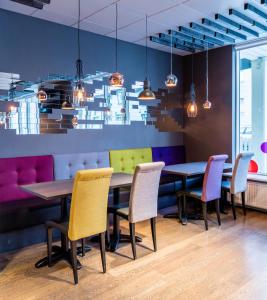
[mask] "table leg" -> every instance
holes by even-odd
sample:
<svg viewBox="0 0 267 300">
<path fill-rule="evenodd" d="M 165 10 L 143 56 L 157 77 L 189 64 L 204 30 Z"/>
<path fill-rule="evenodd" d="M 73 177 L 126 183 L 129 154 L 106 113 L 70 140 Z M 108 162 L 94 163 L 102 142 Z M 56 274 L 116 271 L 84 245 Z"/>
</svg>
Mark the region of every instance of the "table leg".
<svg viewBox="0 0 267 300">
<path fill-rule="evenodd" d="M 183 197 L 183 191 L 187 190 L 186 189 L 186 183 L 187 177 L 182 177 L 182 188 L 181 195 L 177 196 L 177 205 L 178 211 L 177 213 L 173 213 L 167 214 L 162 217 L 167 218 L 174 218 L 178 220 L 184 225 L 188 224 L 187 223 L 187 219 L 185 216 L 185 212 L 184 201 L 181 201 L 181 197 Z M 180 203 L 183 202 L 183 205 Z"/>
<path fill-rule="evenodd" d="M 54 245 L 52 248 L 52 259 L 53 265 L 62 260 L 63 260 L 67 261 L 71 266 L 71 254 L 70 252 L 68 243 L 65 235 L 61 233 L 61 245 L 59 246 Z M 61 201 L 61 214 L 60 221 L 63 222 L 67 220 L 68 216 L 67 204 L 68 198 L 62 198 Z M 35 263 L 35 267 L 38 268 L 45 267 L 43 266 L 48 266 L 48 257 L 46 256 Z M 78 247 L 77 250 L 77 255 L 81 254 L 82 252 L 82 247 Z M 77 266 L 79 270 L 81 268 L 81 264 L 78 260 L 77 262 Z M 91 251 L 91 247 L 87 246 L 86 248 L 86 252 Z"/>
<path fill-rule="evenodd" d="M 113 216 L 113 232 L 111 235 L 110 240 L 109 251 L 111 252 L 115 252 L 118 247 L 119 243 L 129 243 L 131 242 L 130 235 L 122 234 L 120 232 L 120 217 L 115 214 Z M 113 191 L 113 204 L 115 205 L 119 205 L 120 189 L 118 188 L 114 188 Z M 137 242 L 141 242 L 142 240 L 143 239 L 137 236 L 135 237 Z"/>
</svg>

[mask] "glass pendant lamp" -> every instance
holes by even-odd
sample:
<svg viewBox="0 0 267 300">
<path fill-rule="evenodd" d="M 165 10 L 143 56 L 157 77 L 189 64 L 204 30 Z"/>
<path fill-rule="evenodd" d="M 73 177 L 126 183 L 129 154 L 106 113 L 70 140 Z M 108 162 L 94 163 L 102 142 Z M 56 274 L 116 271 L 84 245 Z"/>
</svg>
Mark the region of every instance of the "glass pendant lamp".
<svg viewBox="0 0 267 300">
<path fill-rule="evenodd" d="M 83 103 L 86 99 L 86 92 L 83 81 L 84 76 L 83 75 L 83 65 L 82 61 L 80 57 L 80 0 L 78 0 L 78 25 L 77 36 L 78 54 L 78 58 L 76 61 L 76 81 L 75 86 L 73 90 L 73 101 L 75 106 L 78 107 L 82 106 Z"/>
<path fill-rule="evenodd" d="M 124 78 L 122 74 L 118 72 L 118 6 L 117 1 L 115 5 L 116 7 L 116 47 L 115 52 L 116 68 L 116 72 L 113 73 L 109 79 L 109 82 L 110 86 L 117 87 L 122 87 L 124 83 Z"/>
<path fill-rule="evenodd" d="M 148 79 L 148 54 L 147 37 L 147 14 L 146 16 L 146 56 L 145 69 L 146 77 L 144 81 L 144 84 L 143 89 L 140 93 L 138 97 L 139 100 L 153 100 L 156 98 L 154 93 L 153 93 L 151 89 L 150 82 Z"/>
<path fill-rule="evenodd" d="M 168 88 L 173 88 L 177 86 L 178 80 L 176 76 L 174 75 L 172 71 L 173 67 L 173 34 L 171 29 L 171 56 L 170 54 L 171 58 L 171 72 L 167 77 L 165 81 L 165 86 Z"/>
<path fill-rule="evenodd" d="M 192 81 L 190 89 L 190 96 L 189 103 L 187 107 L 187 115 L 189 118 L 193 118 L 197 117 L 198 112 L 198 108 L 196 103 L 196 99 L 195 86 L 193 80 L 193 54 L 192 57 Z"/>
<path fill-rule="evenodd" d="M 47 100 L 47 94 L 43 88 L 42 86 L 41 86 L 38 91 L 37 93 L 37 97 L 39 101 L 39 102 L 43 102 Z"/>
<path fill-rule="evenodd" d="M 212 104 L 211 103 L 209 100 L 209 72 L 208 67 L 209 69 L 208 58 L 208 46 L 207 44 L 206 57 L 206 99 L 204 103 L 203 102 L 203 107 L 206 111 L 207 110 L 211 109 Z"/>
</svg>

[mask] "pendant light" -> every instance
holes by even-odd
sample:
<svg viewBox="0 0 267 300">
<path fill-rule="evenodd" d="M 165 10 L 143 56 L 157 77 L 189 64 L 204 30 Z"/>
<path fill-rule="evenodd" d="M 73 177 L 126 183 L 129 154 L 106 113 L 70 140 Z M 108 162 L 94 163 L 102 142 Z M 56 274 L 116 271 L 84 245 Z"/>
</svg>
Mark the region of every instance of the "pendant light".
<svg viewBox="0 0 267 300">
<path fill-rule="evenodd" d="M 37 97 L 39 101 L 39 102 L 43 102 L 47 100 L 47 94 L 44 89 L 42 85 L 41 85 L 37 93 Z"/>
<path fill-rule="evenodd" d="M 64 110 L 72 110 L 73 108 L 73 106 L 71 102 L 70 103 L 70 98 L 71 97 L 67 96 L 65 101 L 62 103 L 62 107 L 60 107 Z"/>
<path fill-rule="evenodd" d="M 206 54 L 206 99 L 204 103 L 203 102 L 203 107 L 206 111 L 207 110 L 211 109 L 212 104 L 211 103 L 209 100 L 209 77 L 208 79 L 209 74 L 208 71 L 209 73 L 208 67 L 209 69 L 208 58 L 208 45 L 207 43 Z"/>
<path fill-rule="evenodd" d="M 196 102 L 196 98 L 195 87 L 193 80 L 193 54 L 192 56 L 192 81 L 190 89 L 190 96 L 189 103 L 187 109 L 187 116 L 191 118 L 195 118 L 197 116 L 198 110 Z"/>
<path fill-rule="evenodd" d="M 173 88 L 177 86 L 178 79 L 177 78 L 173 73 L 172 71 L 173 65 L 173 34 L 171 29 L 171 56 L 170 54 L 171 58 L 171 72 L 167 77 L 165 81 L 165 84 L 167 88 Z"/>
<path fill-rule="evenodd" d="M 147 37 L 147 14 L 146 16 L 146 52 L 146 58 L 145 69 L 146 77 L 144 81 L 144 84 L 143 91 L 141 91 L 138 97 L 138 99 L 143 100 L 153 100 L 156 98 L 154 93 L 152 91 L 150 86 L 150 82 L 148 79 L 148 54 Z"/>
<path fill-rule="evenodd" d="M 109 79 L 109 82 L 110 86 L 117 87 L 122 87 L 124 83 L 124 78 L 122 74 L 118 72 L 118 6 L 117 1 L 115 5 L 116 7 L 116 43 L 115 56 L 116 72 L 113 73 Z"/>
<path fill-rule="evenodd" d="M 78 54 L 78 58 L 76 61 L 76 83 L 73 92 L 73 101 L 75 105 L 79 107 L 86 99 L 86 92 L 84 87 L 83 78 L 83 66 L 82 61 L 80 57 L 80 9 L 80 0 L 78 0 L 78 25 L 77 36 Z"/>
</svg>

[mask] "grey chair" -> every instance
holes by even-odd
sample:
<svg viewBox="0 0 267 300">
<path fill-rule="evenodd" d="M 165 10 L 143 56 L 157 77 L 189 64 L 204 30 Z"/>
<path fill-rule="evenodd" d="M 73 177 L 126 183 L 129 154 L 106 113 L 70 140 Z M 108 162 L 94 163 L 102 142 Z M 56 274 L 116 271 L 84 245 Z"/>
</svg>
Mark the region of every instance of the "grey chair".
<svg viewBox="0 0 267 300">
<path fill-rule="evenodd" d="M 136 167 L 130 194 L 129 206 L 124 208 L 120 208 L 112 212 L 118 216 L 123 218 L 129 221 L 129 225 L 132 249 L 134 260 L 137 257 L 136 252 L 135 225 L 138 222 L 150 219 L 154 250 L 157 251 L 156 232 L 156 222 L 158 203 L 158 194 L 160 178 L 162 169 L 165 165 L 164 162 L 155 162 L 151 163 L 147 163 L 139 164 Z"/>
<path fill-rule="evenodd" d="M 222 188 L 226 196 L 227 196 L 228 191 L 230 193 L 231 197 L 231 203 L 233 214 L 234 219 L 236 219 L 235 200 L 235 196 L 239 193 L 241 193 L 242 204 L 243 210 L 244 215 L 246 215 L 245 199 L 245 193 L 247 189 L 247 177 L 249 166 L 250 161 L 254 154 L 249 152 L 247 153 L 240 153 L 237 157 L 235 163 L 231 181 L 224 180 L 222 183 Z"/>
</svg>

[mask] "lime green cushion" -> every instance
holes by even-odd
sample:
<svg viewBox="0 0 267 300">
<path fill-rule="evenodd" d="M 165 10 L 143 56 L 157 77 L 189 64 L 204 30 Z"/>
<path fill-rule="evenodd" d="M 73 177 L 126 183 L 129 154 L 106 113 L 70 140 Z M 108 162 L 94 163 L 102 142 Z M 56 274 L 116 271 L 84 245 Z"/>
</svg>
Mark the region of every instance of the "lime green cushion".
<svg viewBox="0 0 267 300">
<path fill-rule="evenodd" d="M 114 170 L 114 172 L 121 172 L 126 173 L 133 174 L 135 169 L 136 165 L 142 163 L 152 162 L 152 152 L 151 148 L 141 148 L 137 149 L 115 150 L 110 150 L 110 164 L 111 166 Z"/>
</svg>

